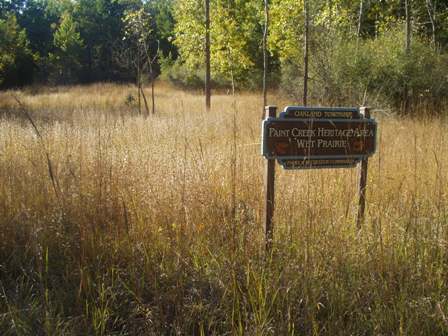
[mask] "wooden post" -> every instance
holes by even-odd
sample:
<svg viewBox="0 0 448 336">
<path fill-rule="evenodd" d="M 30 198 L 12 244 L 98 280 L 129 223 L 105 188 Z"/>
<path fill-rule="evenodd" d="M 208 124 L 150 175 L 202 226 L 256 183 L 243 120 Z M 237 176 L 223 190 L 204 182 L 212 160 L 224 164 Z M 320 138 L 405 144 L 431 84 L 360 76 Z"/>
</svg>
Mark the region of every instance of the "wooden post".
<svg viewBox="0 0 448 336">
<path fill-rule="evenodd" d="M 205 79 L 205 99 L 206 111 L 209 112 L 211 105 L 211 79 L 210 50 L 210 0 L 205 0 L 205 64 L 206 68 Z"/>
<path fill-rule="evenodd" d="M 368 157 L 365 157 L 361 162 L 361 166 L 359 186 L 359 202 L 358 206 L 357 225 L 357 229 L 360 230 L 364 221 L 365 217 L 366 190 L 367 184 L 368 162 Z M 360 107 L 361 113 L 365 118 L 370 119 L 370 111 L 368 107 Z"/>
<path fill-rule="evenodd" d="M 273 240 L 273 225 L 272 220 L 274 212 L 275 194 L 274 190 L 275 188 L 275 159 L 266 159 L 265 182 L 264 190 L 265 194 L 265 209 L 264 213 L 265 235 L 266 252 L 269 253 L 271 252 Z M 275 118 L 277 113 L 277 106 L 265 106 L 265 114 L 266 118 L 273 117 Z"/>
</svg>

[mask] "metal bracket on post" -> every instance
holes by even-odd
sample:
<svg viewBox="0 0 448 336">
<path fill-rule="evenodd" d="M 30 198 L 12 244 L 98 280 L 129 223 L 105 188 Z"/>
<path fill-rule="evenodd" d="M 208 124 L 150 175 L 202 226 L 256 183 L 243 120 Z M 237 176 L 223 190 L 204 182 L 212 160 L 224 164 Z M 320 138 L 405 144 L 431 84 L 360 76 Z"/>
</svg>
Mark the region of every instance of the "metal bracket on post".
<svg viewBox="0 0 448 336">
<path fill-rule="evenodd" d="M 265 237 L 266 251 L 268 255 L 271 252 L 273 240 L 273 223 L 272 221 L 274 212 L 275 196 L 275 159 L 267 159 L 265 169 L 265 183 L 264 187 L 265 197 L 264 222 L 265 228 Z M 275 118 L 277 113 L 277 106 L 265 106 L 265 118 L 271 117 Z"/>
<path fill-rule="evenodd" d="M 357 221 L 356 225 L 358 230 L 361 230 L 362 224 L 364 223 L 365 215 L 366 193 L 367 182 L 368 166 L 368 157 L 362 158 L 361 165 L 359 185 L 359 197 L 358 210 Z M 360 107 L 360 111 L 363 116 L 363 118 L 370 119 L 370 109 L 367 107 Z"/>
</svg>

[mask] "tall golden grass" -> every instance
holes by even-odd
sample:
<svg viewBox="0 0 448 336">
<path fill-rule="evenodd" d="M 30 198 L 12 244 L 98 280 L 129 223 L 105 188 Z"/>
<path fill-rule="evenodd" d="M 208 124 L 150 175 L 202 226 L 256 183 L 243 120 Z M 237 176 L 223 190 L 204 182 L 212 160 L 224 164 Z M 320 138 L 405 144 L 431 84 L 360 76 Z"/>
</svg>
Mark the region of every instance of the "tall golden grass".
<svg viewBox="0 0 448 336">
<path fill-rule="evenodd" d="M 156 93 L 156 115 L 148 117 L 137 115 L 135 101 L 129 99 L 136 89 L 126 85 L 99 84 L 91 86 L 0 92 L 0 255 L 0 334 L 5 335 L 437 335 L 448 335 L 448 123 L 441 118 L 409 119 L 376 115 L 379 125 L 378 150 L 369 164 L 367 218 L 360 233 L 356 229 L 358 169 L 284 171 L 277 167 L 274 251 L 267 259 L 263 252 L 263 158 L 260 154 L 260 130 L 261 100 L 258 94 L 214 95 L 213 110 L 206 114 L 202 95 L 178 91 L 160 83 Z M 269 99 L 281 107 L 291 102 L 274 96 Z"/>
</svg>

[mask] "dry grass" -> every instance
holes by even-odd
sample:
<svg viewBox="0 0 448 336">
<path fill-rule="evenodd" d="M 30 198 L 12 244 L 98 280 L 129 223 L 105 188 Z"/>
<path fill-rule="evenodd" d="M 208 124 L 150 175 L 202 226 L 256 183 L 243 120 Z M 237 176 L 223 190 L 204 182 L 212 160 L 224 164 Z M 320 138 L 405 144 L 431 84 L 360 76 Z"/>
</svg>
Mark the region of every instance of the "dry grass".
<svg viewBox="0 0 448 336">
<path fill-rule="evenodd" d="M 52 334 L 139 335 L 180 334 L 313 335 L 446 335 L 448 331 L 448 225 L 448 123 L 440 119 L 415 120 L 378 117 L 380 123 L 379 150 L 370 161 L 367 218 L 361 234 L 355 231 L 358 173 L 356 169 L 283 172 L 278 166 L 275 224 L 276 245 L 273 255 L 266 261 L 263 254 L 262 195 L 264 159 L 260 155 L 260 97 L 254 94 L 213 96 L 213 112 L 205 114 L 201 96 L 159 85 L 157 92 L 157 115 L 149 118 L 135 115 L 135 106 L 125 102 L 133 87 L 104 84 L 85 87 L 45 89 L 0 93 L 0 108 L 4 113 L 0 124 L 0 333 L 5 335 Z M 36 122 L 41 138 L 22 114 L 14 97 L 18 97 Z M 271 97 L 280 106 L 287 105 L 280 97 Z"/>
</svg>

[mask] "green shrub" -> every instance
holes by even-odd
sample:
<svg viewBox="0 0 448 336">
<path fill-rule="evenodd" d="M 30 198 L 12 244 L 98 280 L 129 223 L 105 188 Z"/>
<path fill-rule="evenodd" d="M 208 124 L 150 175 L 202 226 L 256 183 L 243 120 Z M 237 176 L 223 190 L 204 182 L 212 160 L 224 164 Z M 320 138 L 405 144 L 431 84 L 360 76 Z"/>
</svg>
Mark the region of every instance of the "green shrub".
<svg viewBox="0 0 448 336">
<path fill-rule="evenodd" d="M 15 15 L 9 14 L 4 20 L 0 18 L 0 87 L 5 87 L 18 86 L 32 83 L 35 67 L 35 63 L 38 59 L 37 54 L 34 54 L 30 48 L 26 33 L 26 31 L 19 26 Z"/>
<path fill-rule="evenodd" d="M 419 36 L 414 35 L 409 56 L 404 49 L 404 30 L 399 27 L 386 32 L 377 38 L 359 41 L 347 39 L 345 42 L 342 37 L 334 37 L 340 41 L 320 49 L 313 44 L 310 59 L 310 72 L 309 95 L 313 100 L 323 104 L 328 103 L 337 105 L 366 103 L 372 105 L 389 106 L 396 109 L 401 107 L 404 99 L 404 89 L 407 84 L 411 106 L 423 105 L 434 107 L 438 110 L 448 93 L 448 56 L 428 47 L 429 43 Z M 287 60 L 282 62 L 282 82 L 281 87 L 284 92 L 295 97 L 301 97 L 303 86 L 303 66 L 302 61 Z"/>
<path fill-rule="evenodd" d="M 179 59 L 174 61 L 170 54 L 166 58 L 162 55 L 159 59 L 161 72 L 160 78 L 163 80 L 166 80 L 175 85 L 184 88 L 189 88 L 198 89 L 203 87 L 203 79 L 204 77 L 201 70 L 198 70 L 192 73 Z"/>
<path fill-rule="evenodd" d="M 160 79 L 168 81 L 178 87 L 185 89 L 201 89 L 204 87 L 205 67 L 198 67 L 192 71 L 180 58 L 174 61 L 170 55 L 167 58 L 162 56 L 159 58 L 161 73 Z M 242 89 L 249 90 L 258 90 L 262 88 L 263 69 L 256 68 L 242 76 L 235 79 L 235 87 L 238 91 Z M 230 90 L 232 86 L 231 81 L 223 75 L 212 72 L 211 77 L 213 89 Z M 269 73 L 268 85 L 272 87 L 276 87 L 279 80 L 278 66 L 272 63 L 271 68 L 275 69 Z"/>
</svg>

